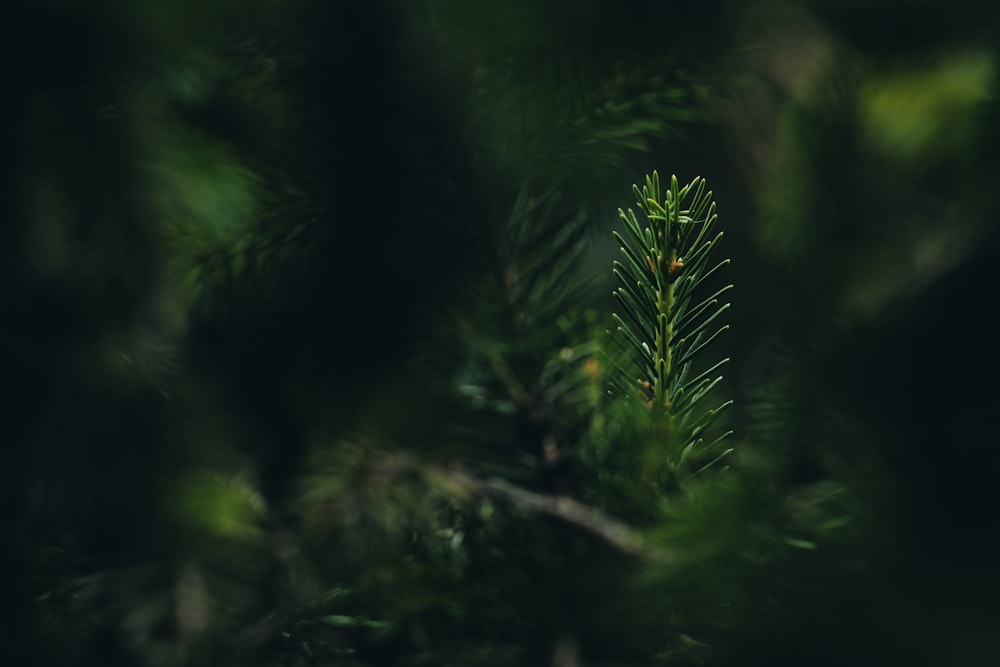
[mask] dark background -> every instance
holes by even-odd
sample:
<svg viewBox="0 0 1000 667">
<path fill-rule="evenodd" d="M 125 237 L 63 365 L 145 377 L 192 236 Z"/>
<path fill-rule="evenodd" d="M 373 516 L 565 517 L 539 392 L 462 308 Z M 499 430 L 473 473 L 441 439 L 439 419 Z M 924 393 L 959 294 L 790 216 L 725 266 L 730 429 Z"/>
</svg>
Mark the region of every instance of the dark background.
<svg viewBox="0 0 1000 667">
<path fill-rule="evenodd" d="M 0 403 L 3 638 L 5 664 L 987 664 L 998 658 L 995 469 L 998 462 L 993 412 L 1000 403 L 993 308 L 997 300 L 998 9 L 960 1 L 880 2 L 13 2 L 0 8 L 0 48 L 7 66 L 1 103 L 0 344 L 5 392 Z M 553 571 L 549 547 L 531 547 L 540 526 L 486 535 L 504 555 L 476 563 L 459 582 L 437 578 L 436 570 L 411 571 L 380 530 L 413 519 L 404 509 L 416 502 L 402 480 L 381 509 L 332 530 L 310 506 L 332 483 L 355 490 L 376 484 L 343 471 L 369 458 L 368 442 L 385 440 L 430 459 L 471 461 L 524 482 L 520 454 L 439 444 L 453 421 L 517 440 L 519 431 L 495 415 L 464 412 L 453 387 L 472 385 L 482 370 L 455 344 L 455 321 L 478 332 L 477 345 L 503 350 L 516 371 L 559 348 L 556 316 L 539 307 L 540 338 L 518 339 L 491 307 L 502 282 L 507 229 L 519 192 L 548 201 L 548 218 L 578 225 L 584 245 L 577 273 L 595 278 L 572 311 L 589 312 L 596 329 L 607 327 L 616 209 L 631 203 L 630 186 L 652 168 L 686 179 L 703 174 L 714 189 L 732 261 L 733 329 L 724 352 L 733 358 L 725 388 L 736 399 L 737 461 L 758 501 L 755 517 L 769 537 L 771 508 L 834 506 L 859 528 L 842 539 L 788 554 L 769 551 L 764 565 L 740 563 L 740 539 L 698 573 L 652 576 L 622 612 L 609 582 L 590 588 L 570 578 L 556 586 L 580 613 L 565 623 L 595 632 L 582 648 L 561 650 L 563 628 L 531 625 L 549 611 L 530 573 Z M 706 639 L 710 652 L 690 657 L 649 648 L 668 636 Z M 702 634 L 676 631 L 668 590 Z M 313 616 L 339 628 L 336 635 L 309 634 Z M 342 611 L 333 592 L 361 596 Z M 375 506 L 382 487 L 360 494 Z"/>
</svg>

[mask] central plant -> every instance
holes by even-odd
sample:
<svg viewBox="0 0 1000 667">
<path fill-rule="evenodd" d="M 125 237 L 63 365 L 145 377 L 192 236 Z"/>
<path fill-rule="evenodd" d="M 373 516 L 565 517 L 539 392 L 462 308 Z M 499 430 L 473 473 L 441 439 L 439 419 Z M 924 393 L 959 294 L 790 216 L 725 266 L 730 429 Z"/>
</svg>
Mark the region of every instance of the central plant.
<svg viewBox="0 0 1000 667">
<path fill-rule="evenodd" d="M 729 327 L 720 321 L 730 304 L 722 300 L 732 288 L 731 283 L 707 294 L 712 276 L 730 262 L 727 258 L 715 263 L 711 257 L 723 234 L 714 232 L 716 206 L 703 178 L 697 178 L 681 188 L 675 175 L 665 193 L 661 189 L 659 176 L 655 170 L 642 187 L 633 186 L 638 208 L 645 220 L 641 221 L 633 209 L 618 212 L 627 233 L 613 233 L 621 245 L 622 260 L 613 263 L 619 286 L 614 293 L 622 312 L 614 314 L 618 340 L 625 354 L 621 372 L 612 377 L 615 393 L 637 397 L 646 403 L 661 427 L 671 434 L 670 443 L 681 443 L 671 463 L 674 468 L 684 468 L 691 460 L 711 459 L 693 471 L 697 472 L 727 455 L 731 449 L 715 454 L 716 447 L 732 433 L 728 431 L 706 442 L 706 431 L 731 402 L 711 398 L 722 377 L 715 373 L 730 360 L 726 358 L 698 366 L 704 351 Z"/>
</svg>

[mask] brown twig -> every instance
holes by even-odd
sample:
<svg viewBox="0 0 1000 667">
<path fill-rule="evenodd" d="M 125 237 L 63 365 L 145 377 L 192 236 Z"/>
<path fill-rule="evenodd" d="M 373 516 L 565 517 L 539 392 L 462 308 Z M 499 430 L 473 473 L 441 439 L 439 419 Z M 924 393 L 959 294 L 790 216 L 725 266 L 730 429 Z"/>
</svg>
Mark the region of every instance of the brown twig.
<svg viewBox="0 0 1000 667">
<path fill-rule="evenodd" d="M 574 499 L 563 495 L 546 495 L 518 487 L 498 478 L 482 479 L 463 469 L 453 467 L 448 469 L 437 469 L 435 476 L 441 482 L 464 494 L 500 500 L 508 503 L 519 509 L 543 513 L 576 526 L 589 532 L 622 551 L 629 554 L 666 562 L 677 561 L 676 554 L 648 545 L 638 533 L 628 525 Z"/>
</svg>

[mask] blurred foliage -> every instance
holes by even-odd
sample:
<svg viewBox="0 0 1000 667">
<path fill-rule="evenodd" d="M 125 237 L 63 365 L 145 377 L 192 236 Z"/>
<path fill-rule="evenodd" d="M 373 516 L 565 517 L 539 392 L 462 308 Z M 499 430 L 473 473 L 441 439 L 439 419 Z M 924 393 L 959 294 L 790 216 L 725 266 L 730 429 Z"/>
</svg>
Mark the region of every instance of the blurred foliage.
<svg viewBox="0 0 1000 667">
<path fill-rule="evenodd" d="M 905 168 L 906 164 L 927 165 L 948 156 L 965 154 L 971 148 L 967 143 L 979 134 L 975 124 L 979 119 L 977 109 L 992 96 L 994 69 L 993 57 L 988 51 L 951 56 L 947 61 L 908 75 L 902 74 L 866 82 L 861 94 L 860 113 L 867 143 L 876 152 L 883 152 L 888 159 L 896 161 Z"/>
<path fill-rule="evenodd" d="M 995 662 L 998 537 L 992 516 L 997 366 L 990 305 L 997 277 L 997 10 L 972 3 L 778 1 L 731 2 L 378 0 L 373 2 L 11 0 L 0 6 L 0 49 L 10 65 L 0 112 L 3 222 L 0 226 L 0 357 L 7 390 L 0 406 L 2 662 L 21 665 L 305 665 L 988 664 Z M 615 209 L 630 202 L 629 185 L 653 169 L 709 179 L 718 203 L 733 290 L 732 329 L 716 353 L 734 359 L 719 394 L 737 397 L 723 427 L 734 430 L 731 465 L 665 489 L 655 483 L 667 448 L 643 404 L 607 395 L 618 371 L 603 354 L 612 308 Z"/>
</svg>

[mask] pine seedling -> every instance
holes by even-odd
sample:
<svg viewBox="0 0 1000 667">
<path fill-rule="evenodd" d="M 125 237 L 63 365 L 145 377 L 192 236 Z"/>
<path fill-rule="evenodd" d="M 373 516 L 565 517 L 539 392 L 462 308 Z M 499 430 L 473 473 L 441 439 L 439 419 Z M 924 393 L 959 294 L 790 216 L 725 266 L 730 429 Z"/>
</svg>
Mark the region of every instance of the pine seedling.
<svg viewBox="0 0 1000 667">
<path fill-rule="evenodd" d="M 613 292 L 621 311 L 613 315 L 617 328 L 614 336 L 625 354 L 618 373 L 612 374 L 612 393 L 645 403 L 657 424 L 657 433 L 667 435 L 669 465 L 675 469 L 704 470 L 731 452 L 728 448 L 715 456 L 717 446 L 732 433 L 727 431 L 708 441 L 706 436 L 719 414 L 733 403 L 712 398 L 722 377 L 716 374 L 730 359 L 703 362 L 712 343 L 729 328 L 721 319 L 730 304 L 721 302 L 733 286 L 727 285 L 707 294 L 710 279 L 730 261 L 726 259 L 716 262 L 711 257 L 723 234 L 714 232 L 716 206 L 703 178 L 697 178 L 682 188 L 673 175 L 668 190 L 662 194 L 658 174 L 654 171 L 643 187 L 633 186 L 638 208 L 645 220 L 641 222 L 634 210 L 618 211 L 626 233 L 613 232 L 621 247 L 622 261 L 615 261 L 613 270 L 620 286 Z M 702 461 L 711 459 L 699 467 L 690 467 L 695 460 Z"/>
</svg>

